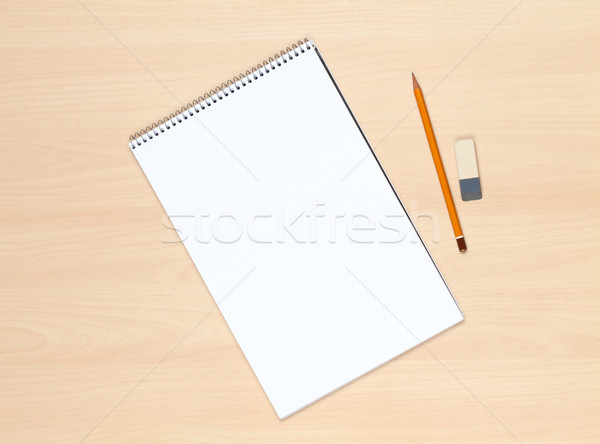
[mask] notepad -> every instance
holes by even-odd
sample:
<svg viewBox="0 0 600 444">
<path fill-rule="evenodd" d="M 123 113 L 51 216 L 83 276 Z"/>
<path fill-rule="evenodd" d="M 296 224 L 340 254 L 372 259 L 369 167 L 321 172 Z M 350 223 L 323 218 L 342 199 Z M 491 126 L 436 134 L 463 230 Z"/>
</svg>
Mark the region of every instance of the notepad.
<svg viewBox="0 0 600 444">
<path fill-rule="evenodd" d="M 341 93 L 314 42 L 300 43 L 190 104 L 187 108 L 135 135 L 129 144 L 132 150 L 278 416 L 283 419 L 461 321 L 464 316 Z"/>
</svg>

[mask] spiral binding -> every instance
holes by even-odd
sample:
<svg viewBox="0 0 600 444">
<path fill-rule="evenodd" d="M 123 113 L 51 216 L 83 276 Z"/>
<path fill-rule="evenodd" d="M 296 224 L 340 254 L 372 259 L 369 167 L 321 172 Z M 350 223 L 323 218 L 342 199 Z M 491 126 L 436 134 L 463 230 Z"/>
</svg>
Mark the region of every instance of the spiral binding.
<svg viewBox="0 0 600 444">
<path fill-rule="evenodd" d="M 194 100 L 168 116 L 130 136 L 130 140 L 129 144 L 132 149 L 138 147 L 164 132 L 219 101 L 232 94 L 280 66 L 307 51 L 311 50 L 315 45 L 305 37 L 304 42 L 300 41 L 274 55 L 268 59 L 246 71 L 230 79 Z"/>
</svg>

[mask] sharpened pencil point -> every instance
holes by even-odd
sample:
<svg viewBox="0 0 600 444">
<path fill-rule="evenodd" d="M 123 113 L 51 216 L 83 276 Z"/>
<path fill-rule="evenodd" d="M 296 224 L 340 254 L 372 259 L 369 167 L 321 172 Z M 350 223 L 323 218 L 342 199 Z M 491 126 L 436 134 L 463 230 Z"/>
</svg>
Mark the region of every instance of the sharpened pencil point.
<svg viewBox="0 0 600 444">
<path fill-rule="evenodd" d="M 420 89 L 420 87 L 418 83 L 414 74 L 415 73 L 412 73 L 413 87 L 413 89 Z"/>
</svg>

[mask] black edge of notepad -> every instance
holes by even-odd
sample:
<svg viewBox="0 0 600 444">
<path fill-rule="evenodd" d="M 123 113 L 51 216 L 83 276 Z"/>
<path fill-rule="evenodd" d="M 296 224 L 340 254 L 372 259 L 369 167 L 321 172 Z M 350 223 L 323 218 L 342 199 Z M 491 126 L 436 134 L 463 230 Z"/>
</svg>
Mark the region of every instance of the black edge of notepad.
<svg viewBox="0 0 600 444">
<path fill-rule="evenodd" d="M 446 287 L 453 299 L 464 320 L 464 314 L 454 295 L 448 285 L 438 266 L 432 256 L 410 216 L 384 169 L 375 152 L 360 126 L 349 105 L 342 93 L 333 76 L 326 63 L 317 46 L 313 42 L 313 48 L 318 56 L 331 81 L 335 88 L 363 138 L 375 160 L 402 208 L 415 231 L 421 243 L 425 249 Z M 420 339 L 416 338 L 421 342 Z"/>
</svg>

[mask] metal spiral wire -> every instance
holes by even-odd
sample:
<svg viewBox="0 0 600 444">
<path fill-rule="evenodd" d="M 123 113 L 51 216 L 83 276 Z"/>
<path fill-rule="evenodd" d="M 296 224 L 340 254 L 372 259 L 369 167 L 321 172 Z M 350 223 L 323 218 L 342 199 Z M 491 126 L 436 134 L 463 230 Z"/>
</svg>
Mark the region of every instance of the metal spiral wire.
<svg viewBox="0 0 600 444">
<path fill-rule="evenodd" d="M 309 40 L 305 38 L 304 41 L 300 41 L 272 56 L 248 70 L 233 77 L 225 82 L 193 100 L 174 112 L 130 136 L 130 145 L 132 149 L 150 140 L 187 119 L 197 113 L 207 108 L 251 83 L 297 56 L 313 48 Z"/>
</svg>

